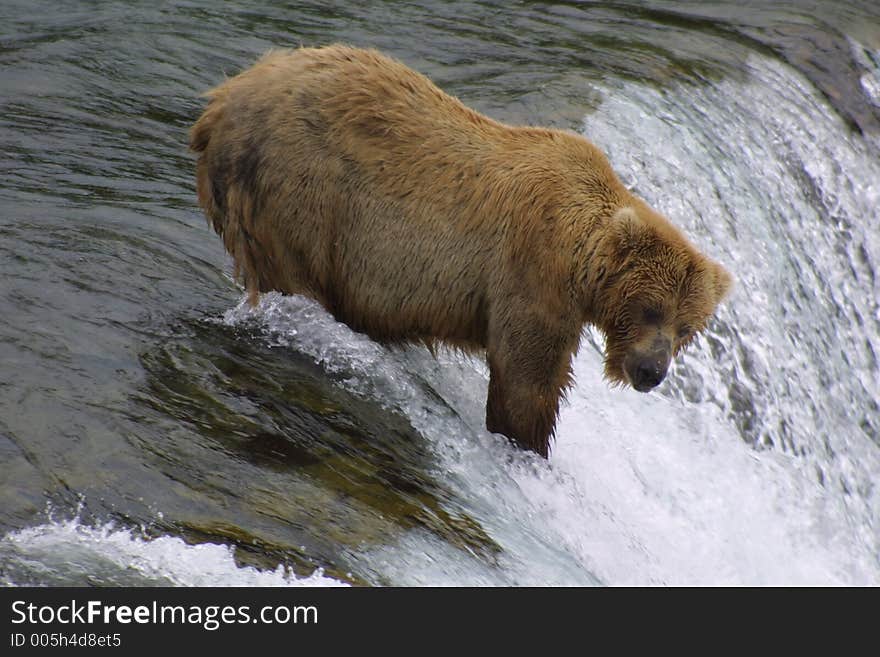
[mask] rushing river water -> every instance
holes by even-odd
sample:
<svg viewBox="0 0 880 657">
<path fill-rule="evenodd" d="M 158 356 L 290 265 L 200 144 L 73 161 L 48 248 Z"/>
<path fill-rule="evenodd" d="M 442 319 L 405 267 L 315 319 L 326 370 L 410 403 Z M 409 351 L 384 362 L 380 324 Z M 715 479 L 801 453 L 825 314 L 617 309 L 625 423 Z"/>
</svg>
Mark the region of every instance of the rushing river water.
<svg viewBox="0 0 880 657">
<path fill-rule="evenodd" d="M 500 3 L 46 2 L 2 0 L 0 15 L 0 582 L 8 584 L 683 584 L 880 584 L 880 219 L 880 6 L 875 2 L 626 2 Z M 677 363 L 669 379 L 651 395 L 609 388 L 601 377 L 601 335 L 588 329 L 575 364 L 576 386 L 561 414 L 558 439 L 550 462 L 516 451 L 482 427 L 487 377 L 485 364 L 442 351 L 436 360 L 420 347 L 392 352 L 349 330 L 307 299 L 269 295 L 251 312 L 231 278 L 231 264 L 197 208 L 187 130 L 204 106 L 200 94 L 274 46 L 319 45 L 339 41 L 380 48 L 418 69 L 468 104 L 501 120 L 576 129 L 604 148 L 623 180 L 732 271 L 737 285 L 707 334 Z"/>
</svg>

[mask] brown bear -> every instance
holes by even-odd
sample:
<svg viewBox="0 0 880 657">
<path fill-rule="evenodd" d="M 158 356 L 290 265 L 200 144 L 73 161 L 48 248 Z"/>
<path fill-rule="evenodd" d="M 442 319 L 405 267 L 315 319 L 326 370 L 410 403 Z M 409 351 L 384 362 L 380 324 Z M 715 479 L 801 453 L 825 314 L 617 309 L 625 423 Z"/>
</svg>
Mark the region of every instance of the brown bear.
<svg viewBox="0 0 880 657">
<path fill-rule="evenodd" d="M 309 295 L 351 328 L 384 343 L 442 343 L 470 351 L 485 349 L 490 375 L 486 415 L 487 428 L 546 458 L 554 431 L 560 399 L 571 382 L 571 363 L 585 322 L 599 327 L 606 336 L 605 376 L 645 392 L 662 382 L 671 359 L 702 329 L 731 284 L 728 272 L 696 250 L 679 230 L 624 187 L 599 149 L 576 132 L 505 125 L 470 109 L 422 75 L 376 51 L 334 46 L 269 52 L 252 67 L 208 92 L 209 104 L 191 131 L 191 148 L 198 153 L 197 184 L 199 202 L 231 255 L 253 302 L 264 291 Z"/>
</svg>

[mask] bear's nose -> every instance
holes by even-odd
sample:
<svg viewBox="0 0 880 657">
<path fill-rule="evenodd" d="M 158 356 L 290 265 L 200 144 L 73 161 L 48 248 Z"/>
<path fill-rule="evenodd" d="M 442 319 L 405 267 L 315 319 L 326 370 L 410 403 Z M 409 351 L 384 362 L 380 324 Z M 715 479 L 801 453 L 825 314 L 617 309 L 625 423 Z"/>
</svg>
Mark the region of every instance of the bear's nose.
<svg viewBox="0 0 880 657">
<path fill-rule="evenodd" d="M 633 385 L 639 391 L 647 391 L 654 388 L 661 383 L 665 375 L 665 368 L 662 362 L 654 358 L 647 358 L 642 360 L 637 364 Z"/>
</svg>

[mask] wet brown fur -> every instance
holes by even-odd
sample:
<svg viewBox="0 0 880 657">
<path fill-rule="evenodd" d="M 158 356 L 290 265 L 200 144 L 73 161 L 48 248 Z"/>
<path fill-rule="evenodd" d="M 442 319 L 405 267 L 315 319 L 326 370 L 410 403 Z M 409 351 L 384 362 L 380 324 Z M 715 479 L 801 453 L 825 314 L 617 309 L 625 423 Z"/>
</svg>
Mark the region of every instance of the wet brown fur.
<svg viewBox="0 0 880 657">
<path fill-rule="evenodd" d="M 485 349 L 490 370 L 486 426 L 547 457 L 560 401 L 571 380 L 571 361 L 584 323 L 593 323 L 606 333 L 606 377 L 615 382 L 627 382 L 622 360 L 657 330 L 676 335 L 675 352 L 703 327 L 729 285 L 729 274 L 696 251 L 677 229 L 623 187 L 603 154 L 585 138 L 566 131 L 505 125 L 473 111 L 406 66 L 375 51 L 336 46 L 270 52 L 249 69 L 208 92 L 209 104 L 191 132 L 191 148 L 197 152 L 197 197 L 214 229 L 220 234 L 253 301 L 265 290 L 311 296 L 352 328 L 384 343 L 420 342 L 432 347 L 438 341 L 470 351 Z M 663 310 L 663 324 L 647 326 L 641 316 L 649 303 Z M 682 326 L 693 330 L 689 336 L 678 336 Z"/>
</svg>

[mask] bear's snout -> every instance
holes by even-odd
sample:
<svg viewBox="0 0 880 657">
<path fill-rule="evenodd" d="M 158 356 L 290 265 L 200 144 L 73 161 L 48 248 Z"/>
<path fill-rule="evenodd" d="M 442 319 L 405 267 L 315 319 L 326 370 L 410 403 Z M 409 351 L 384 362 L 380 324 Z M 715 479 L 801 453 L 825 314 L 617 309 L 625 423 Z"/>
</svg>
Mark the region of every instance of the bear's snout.
<svg viewBox="0 0 880 657">
<path fill-rule="evenodd" d="M 648 392 L 661 383 L 666 375 L 671 358 L 671 354 L 668 348 L 663 347 L 652 351 L 646 354 L 634 353 L 625 360 L 624 368 L 633 388 L 640 392 Z"/>
<path fill-rule="evenodd" d="M 633 385 L 635 389 L 641 392 L 646 392 L 652 389 L 661 383 L 666 374 L 666 367 L 656 359 L 649 358 L 640 361 L 636 368 L 635 376 L 633 378 Z"/>
</svg>

